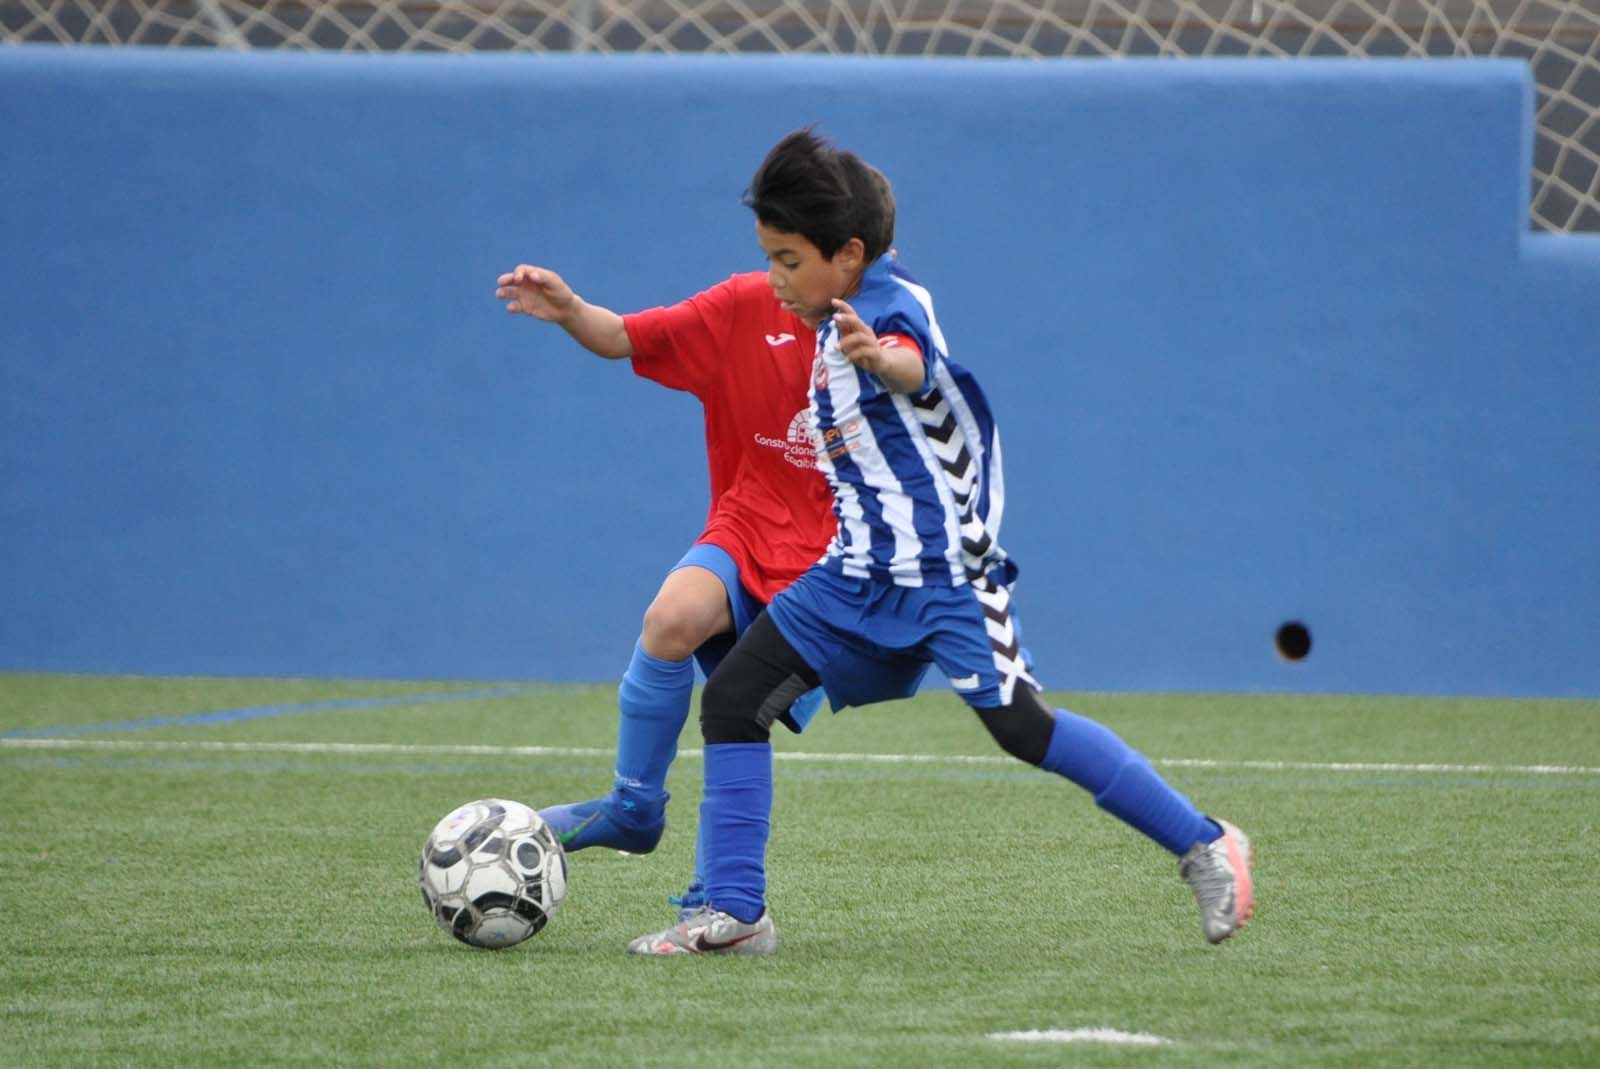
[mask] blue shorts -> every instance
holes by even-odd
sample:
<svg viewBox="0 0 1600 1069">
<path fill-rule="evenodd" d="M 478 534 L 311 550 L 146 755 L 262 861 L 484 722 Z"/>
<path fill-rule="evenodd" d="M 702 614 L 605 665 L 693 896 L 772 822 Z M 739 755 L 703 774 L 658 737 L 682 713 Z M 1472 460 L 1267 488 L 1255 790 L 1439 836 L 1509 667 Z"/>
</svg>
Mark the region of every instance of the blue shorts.
<svg viewBox="0 0 1600 1069">
<path fill-rule="evenodd" d="M 990 708 L 1009 704 L 1018 682 L 1037 688 L 1006 586 L 904 587 L 873 580 L 845 576 L 814 566 L 776 597 L 767 610 L 785 638 L 818 673 L 835 709 L 907 697 L 914 693 L 929 664 L 937 664 L 956 692 L 973 708 Z"/>
<path fill-rule="evenodd" d="M 706 569 L 719 577 L 726 591 L 734 625 L 734 632 L 720 634 L 708 640 L 695 651 L 694 656 L 705 678 L 709 678 L 735 643 L 766 606 L 743 587 L 736 562 L 725 550 L 711 543 L 698 543 L 691 548 L 670 571 L 690 566 Z M 802 732 L 821 705 L 822 693 L 818 690 L 801 696 L 787 712 L 777 718 L 796 733 Z"/>
</svg>

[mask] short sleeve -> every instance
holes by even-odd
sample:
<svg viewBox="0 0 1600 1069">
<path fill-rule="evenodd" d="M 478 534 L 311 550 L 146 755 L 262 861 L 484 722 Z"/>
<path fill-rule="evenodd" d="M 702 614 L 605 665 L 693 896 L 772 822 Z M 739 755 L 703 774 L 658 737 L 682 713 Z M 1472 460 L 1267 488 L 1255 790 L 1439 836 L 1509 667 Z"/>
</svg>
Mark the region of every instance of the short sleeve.
<svg viewBox="0 0 1600 1069">
<path fill-rule="evenodd" d="M 902 338 L 906 348 L 916 348 L 921 356 L 924 372 L 922 385 L 912 392 L 920 396 L 932 387 L 935 362 L 940 356 L 925 322 L 899 312 L 893 312 L 880 324 L 874 325 L 879 338 Z"/>
<path fill-rule="evenodd" d="M 735 304 L 733 280 L 729 279 L 679 303 L 622 316 L 633 350 L 632 364 L 636 374 L 667 387 L 702 395 L 705 385 L 717 375 L 720 355 L 726 350 Z"/>
</svg>

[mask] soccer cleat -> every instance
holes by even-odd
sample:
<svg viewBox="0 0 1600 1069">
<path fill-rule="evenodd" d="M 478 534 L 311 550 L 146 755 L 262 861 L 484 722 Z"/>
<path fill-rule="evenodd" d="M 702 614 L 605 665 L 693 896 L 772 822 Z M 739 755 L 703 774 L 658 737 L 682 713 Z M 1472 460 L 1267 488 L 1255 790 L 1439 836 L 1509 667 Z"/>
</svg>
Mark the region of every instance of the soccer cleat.
<svg viewBox="0 0 1600 1069">
<path fill-rule="evenodd" d="M 632 954 L 650 956 L 697 954 L 770 955 L 777 949 L 776 931 L 770 913 L 765 911 L 754 923 L 745 923 L 730 915 L 716 910 L 707 903 L 671 928 L 639 937 L 630 942 L 627 950 Z"/>
<path fill-rule="evenodd" d="M 655 801 L 638 800 L 621 790 L 614 790 L 604 797 L 588 801 L 555 806 L 540 810 L 539 814 L 554 829 L 566 852 L 601 846 L 636 854 L 649 853 L 655 849 L 665 829 L 664 811 L 668 795 L 664 793 Z"/>
<path fill-rule="evenodd" d="M 1195 843 L 1179 862 L 1179 874 L 1191 887 L 1200 911 L 1203 931 L 1208 941 L 1214 944 L 1223 941 L 1245 925 L 1255 910 L 1251 868 L 1253 856 L 1248 838 L 1239 828 L 1226 821 L 1218 821 L 1224 833 L 1211 843 Z"/>
<path fill-rule="evenodd" d="M 707 904 L 704 884 L 697 879 L 691 883 L 682 896 L 668 896 L 667 901 L 672 905 L 678 908 L 678 922 L 683 923 Z"/>
</svg>

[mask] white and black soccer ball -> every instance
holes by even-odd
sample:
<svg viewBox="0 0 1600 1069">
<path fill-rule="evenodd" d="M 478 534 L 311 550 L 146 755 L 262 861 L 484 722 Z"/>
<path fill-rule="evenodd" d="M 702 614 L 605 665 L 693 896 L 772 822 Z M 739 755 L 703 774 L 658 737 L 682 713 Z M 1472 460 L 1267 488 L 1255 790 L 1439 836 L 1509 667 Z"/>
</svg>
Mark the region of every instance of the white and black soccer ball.
<svg viewBox="0 0 1600 1069">
<path fill-rule="evenodd" d="M 459 941 L 476 947 L 499 949 L 516 945 L 540 931 L 560 906 L 568 890 L 565 852 L 552 828 L 531 808 L 516 801 L 488 798 L 463 804 L 439 821 L 426 840 L 422 850 L 419 879 L 424 902 L 437 923 Z"/>
</svg>

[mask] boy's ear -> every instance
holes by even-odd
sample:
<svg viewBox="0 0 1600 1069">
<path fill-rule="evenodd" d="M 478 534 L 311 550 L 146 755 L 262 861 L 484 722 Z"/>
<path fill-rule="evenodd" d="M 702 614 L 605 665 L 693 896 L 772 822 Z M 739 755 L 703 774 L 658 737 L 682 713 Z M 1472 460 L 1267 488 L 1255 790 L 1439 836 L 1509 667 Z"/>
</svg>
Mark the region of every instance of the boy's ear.
<svg viewBox="0 0 1600 1069">
<path fill-rule="evenodd" d="M 835 255 L 835 259 L 844 258 L 840 265 L 850 270 L 860 269 L 865 264 L 865 245 L 861 238 L 852 236 L 843 244 Z"/>
</svg>

